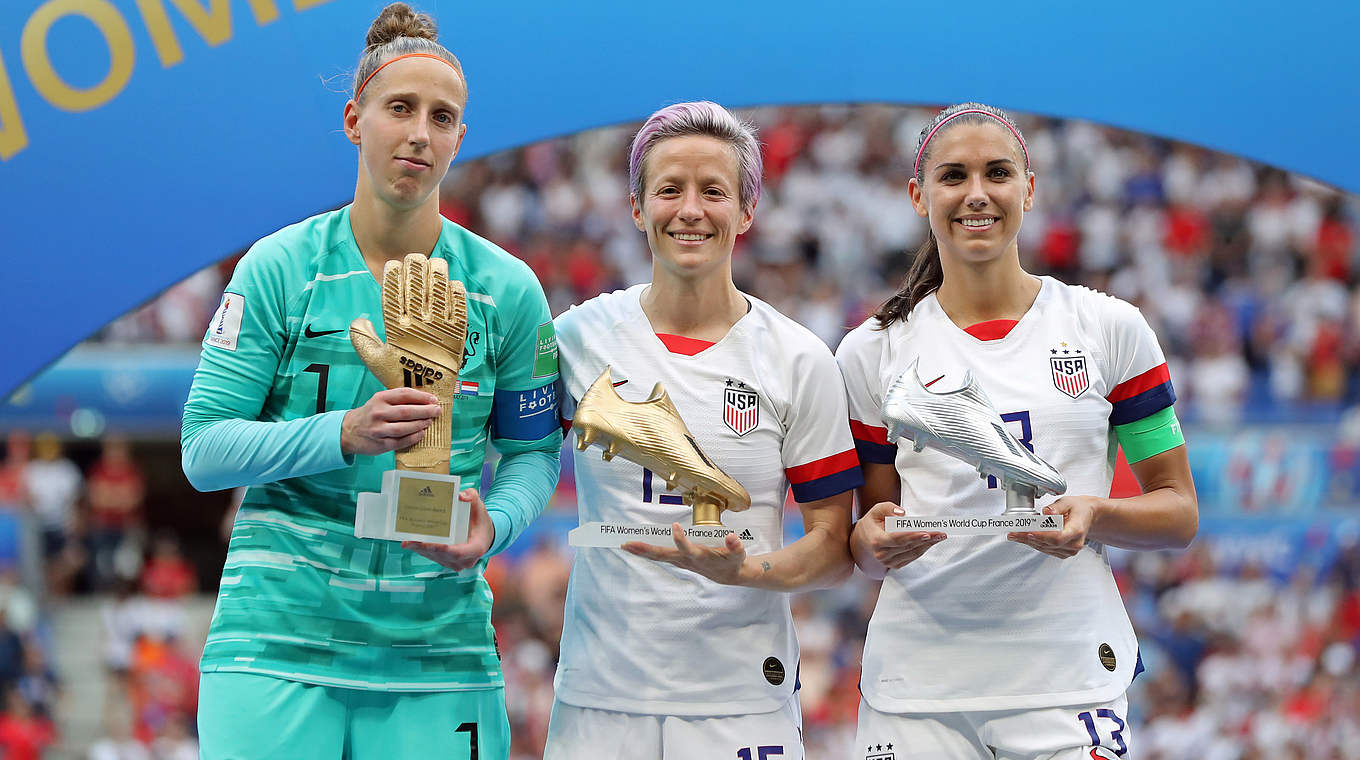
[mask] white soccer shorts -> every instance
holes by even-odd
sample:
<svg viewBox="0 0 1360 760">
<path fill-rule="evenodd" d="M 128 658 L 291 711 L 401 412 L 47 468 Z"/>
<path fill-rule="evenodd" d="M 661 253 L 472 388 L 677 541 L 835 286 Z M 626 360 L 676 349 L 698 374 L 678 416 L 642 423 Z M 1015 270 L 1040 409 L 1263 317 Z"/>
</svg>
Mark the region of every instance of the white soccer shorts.
<svg viewBox="0 0 1360 760">
<path fill-rule="evenodd" d="M 1114 700 L 1097 705 L 1002 711 L 897 714 L 878 712 L 861 699 L 853 758 L 857 760 L 1029 760 L 1118 760 L 1129 757 L 1130 733 L 1127 723 L 1127 697 L 1123 695 Z"/>
<path fill-rule="evenodd" d="M 554 702 L 543 760 L 693 760 L 697 758 L 712 758 L 716 760 L 803 760 L 801 709 L 796 694 L 780 709 L 772 712 L 723 716 L 675 716 L 627 713 L 572 706 L 559 701 Z"/>
</svg>

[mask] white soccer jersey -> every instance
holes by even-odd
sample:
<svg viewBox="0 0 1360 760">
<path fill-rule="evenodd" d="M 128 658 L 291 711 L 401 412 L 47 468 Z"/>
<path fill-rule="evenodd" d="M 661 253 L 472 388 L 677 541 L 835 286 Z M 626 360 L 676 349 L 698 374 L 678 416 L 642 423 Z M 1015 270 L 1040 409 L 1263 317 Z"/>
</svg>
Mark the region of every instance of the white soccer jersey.
<svg viewBox="0 0 1360 760">
<path fill-rule="evenodd" d="M 931 449 L 914 452 L 910 442 L 889 445 L 880 412 L 885 391 L 898 373 L 919 358 L 919 376 L 936 391 L 959 387 L 970 369 L 1016 437 L 1064 474 L 1070 494 L 1109 495 L 1117 447 L 1112 426 L 1137 420 L 1170 406 L 1174 399 L 1164 358 L 1153 333 L 1135 307 L 1112 297 L 1045 277 L 1035 303 L 1004 337 L 983 341 L 953 324 L 932 294 L 918 304 L 907 320 L 880 331 L 873 317 L 847 335 L 837 353 L 847 388 L 854 434 L 862 462 L 895 463 L 902 482 L 901 505 L 911 515 L 999 515 L 1004 509 L 1005 493 L 962 462 Z M 869 628 L 863 661 L 862 694 L 871 706 L 882 712 L 928 712 L 1032 708 L 1109 701 L 1125 691 L 1135 674 L 1137 643 L 1101 544 L 1091 541 L 1074 557 L 1061 561 L 1001 536 L 953 536 L 905 567 L 887 573 Z M 1039 509 L 1056 499 L 1050 496 L 1039 499 Z"/>
<path fill-rule="evenodd" d="M 798 502 L 814 501 L 853 489 L 863 482 L 847 421 L 844 389 L 834 358 L 818 337 L 749 295 L 750 309 L 720 341 L 692 356 L 670 352 L 653 331 L 639 301 L 645 284 L 597 297 L 559 316 L 555 322 L 560 353 L 562 414 L 568 420 L 588 387 L 609 366 L 618 394 L 627 401 L 643 401 L 661 381 L 704 453 L 750 492 L 753 506 L 741 513 L 723 512 L 722 521 L 732 529 L 757 528 L 761 541 L 746 550 L 753 555 L 781 548 L 785 496 L 791 484 Z M 786 704 L 797 679 L 798 651 L 786 594 L 718 584 L 691 572 L 613 549 L 578 550 L 568 588 L 560 660 L 555 682 L 556 698 L 575 706 L 638 713 L 714 716 L 775 711 Z M 593 447 L 574 456 L 580 522 L 690 523 L 693 514 L 660 478 L 621 457 L 606 463 Z M 754 414 L 742 413 L 752 395 L 756 402 Z"/>
</svg>

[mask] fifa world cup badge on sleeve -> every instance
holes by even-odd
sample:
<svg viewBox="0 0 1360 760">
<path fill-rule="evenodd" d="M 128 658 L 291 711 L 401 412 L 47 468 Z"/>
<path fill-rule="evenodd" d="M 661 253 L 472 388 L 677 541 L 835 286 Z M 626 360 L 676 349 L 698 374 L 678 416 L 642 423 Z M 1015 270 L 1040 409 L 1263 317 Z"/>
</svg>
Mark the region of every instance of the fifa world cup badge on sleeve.
<svg viewBox="0 0 1360 760">
<path fill-rule="evenodd" d="M 383 272 L 382 308 L 386 342 L 379 338 L 370 320 L 358 318 L 350 326 L 350 341 L 369 370 L 388 388 L 413 387 L 437 396 L 441 411 L 417 444 L 395 453 L 396 470 L 384 473 L 381 493 L 359 493 L 356 509 L 355 536 L 367 538 L 453 544 L 467 542 L 469 505 L 458 499 L 460 479 L 449 474 L 452 424 L 452 399 L 457 393 L 467 326 L 466 290 L 461 282 L 449 279 L 447 261 L 409 253 L 402 262 L 388 261 Z"/>
<path fill-rule="evenodd" d="M 697 444 L 663 386 L 658 382 L 646 400 L 634 403 L 620 398 L 612 383 L 608 367 L 583 395 L 572 421 L 579 451 L 593 444 L 601 445 L 605 462 L 619 456 L 656 473 L 670 491 L 679 489 L 684 503 L 693 509 L 692 525 L 685 530 L 688 539 L 700 545 L 720 546 L 732 530 L 722 525 L 720 515 L 723 510 L 742 511 L 751 507 L 750 493 L 709 459 Z M 587 523 L 569 532 L 570 545 L 616 548 L 631 541 L 674 547 L 670 525 L 601 523 Z M 756 530 L 746 528 L 737 534 L 744 544 L 757 540 Z"/>
<path fill-rule="evenodd" d="M 902 437 L 912 442 L 917 453 L 928 447 L 965 462 L 984 478 L 994 477 L 1006 493 L 1006 506 L 1002 515 L 915 516 L 891 517 L 884 522 L 888 531 L 937 531 L 952 535 L 992 535 L 1019 532 L 1062 530 L 1063 516 L 1041 514 L 1034 506 L 1039 494 L 1063 495 L 1067 487 L 1062 475 L 1013 436 L 970 370 L 957 390 L 936 392 L 922 384 L 915 360 L 892 383 L 885 397 L 881 413 L 890 443 Z"/>
</svg>

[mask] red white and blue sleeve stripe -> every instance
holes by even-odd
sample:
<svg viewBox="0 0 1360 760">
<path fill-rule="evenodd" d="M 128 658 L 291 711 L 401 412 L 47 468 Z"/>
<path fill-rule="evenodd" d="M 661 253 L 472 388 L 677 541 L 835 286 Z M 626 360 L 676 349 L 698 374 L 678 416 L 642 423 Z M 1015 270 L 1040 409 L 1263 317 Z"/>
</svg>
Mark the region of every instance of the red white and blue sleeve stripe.
<svg viewBox="0 0 1360 760">
<path fill-rule="evenodd" d="M 1106 397 L 1111 403 L 1110 425 L 1122 425 L 1142 419 L 1173 405 L 1176 398 L 1166 363 L 1163 363 L 1115 386 Z"/>
<path fill-rule="evenodd" d="M 850 422 L 851 431 L 859 458 L 863 463 L 894 464 L 897 452 L 897 446 L 887 440 L 887 428 L 868 425 L 852 418 Z"/>
<path fill-rule="evenodd" d="M 805 503 L 826 498 L 860 487 L 864 484 L 863 476 L 855 449 L 848 450 L 804 464 L 785 468 L 796 502 Z"/>
</svg>

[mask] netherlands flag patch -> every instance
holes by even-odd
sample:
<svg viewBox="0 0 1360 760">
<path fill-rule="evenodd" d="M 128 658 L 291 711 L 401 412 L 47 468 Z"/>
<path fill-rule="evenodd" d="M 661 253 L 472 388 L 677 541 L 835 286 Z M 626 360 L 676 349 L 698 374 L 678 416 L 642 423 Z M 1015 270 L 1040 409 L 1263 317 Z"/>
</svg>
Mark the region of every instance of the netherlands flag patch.
<svg viewBox="0 0 1360 760">
<path fill-rule="evenodd" d="M 460 381 L 459 395 L 468 396 L 478 396 L 479 385 L 477 382 L 465 381 Z"/>
</svg>

